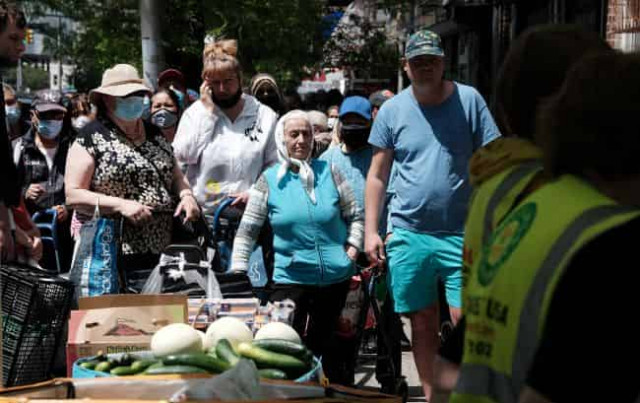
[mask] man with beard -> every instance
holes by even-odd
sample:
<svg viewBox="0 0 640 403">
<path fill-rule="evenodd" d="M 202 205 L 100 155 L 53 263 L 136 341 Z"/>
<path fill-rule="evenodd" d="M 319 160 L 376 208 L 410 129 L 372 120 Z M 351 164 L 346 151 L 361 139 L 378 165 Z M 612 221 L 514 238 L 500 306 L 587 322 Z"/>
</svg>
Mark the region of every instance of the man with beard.
<svg viewBox="0 0 640 403">
<path fill-rule="evenodd" d="M 466 209 L 471 191 L 468 181 L 468 161 L 475 150 L 499 136 L 499 132 L 482 97 L 474 88 L 444 79 L 444 56 L 439 35 L 427 30 L 412 34 L 407 44 L 403 65 L 413 85 L 383 104 L 376 118 L 369 140 L 374 149 L 366 186 L 365 250 L 371 262 L 381 265 L 386 262 L 389 268 L 389 282 L 394 302 L 395 311 L 410 318 L 412 331 L 412 347 L 416 364 L 426 399 L 430 400 L 433 380 L 433 364 L 438 345 L 438 307 L 437 278 L 443 280 L 453 323 L 459 318 L 461 302 L 463 229 L 466 217 Z M 392 234 L 388 235 L 386 247 L 378 233 L 379 217 L 392 163 L 397 171 L 394 194 L 390 207 Z"/>
<path fill-rule="evenodd" d="M 278 161 L 277 148 L 275 138 L 276 113 L 253 96 L 242 93 L 242 69 L 236 56 L 238 43 L 234 40 L 222 40 L 207 45 L 204 50 L 201 95 L 201 99 L 192 104 L 183 114 L 172 145 L 179 163 L 186 168 L 186 175 L 205 216 L 211 224 L 216 210 L 225 198 L 234 198 L 230 209 L 226 209 L 225 213 L 236 218 L 242 213 L 249 197 L 249 190 L 264 170 Z M 269 227 L 265 226 L 260 243 L 263 247 L 266 275 L 270 277 L 272 257 L 270 253 L 271 243 Z M 221 269 L 229 267 L 230 251 L 220 249 Z"/>
<path fill-rule="evenodd" d="M 234 205 L 241 207 L 247 203 L 249 189 L 257 179 L 264 169 L 277 161 L 277 149 L 274 136 L 276 113 L 252 96 L 242 93 L 241 67 L 236 57 L 237 45 L 235 41 L 225 40 L 206 45 L 204 52 L 203 85 L 203 97 L 186 110 L 181 120 L 173 143 L 174 151 L 179 162 L 186 164 L 189 178 L 193 178 L 192 188 L 199 203 L 203 206 L 205 215 L 212 216 L 219 201 L 226 197 L 235 197 Z"/>
<path fill-rule="evenodd" d="M 19 205 L 20 192 L 16 170 L 13 159 L 6 126 L 4 123 L 6 119 L 5 109 L 4 94 L 0 92 L 0 128 L 0 261 L 12 260 L 14 253 L 14 246 L 11 229 L 9 208 Z M 26 20 L 24 15 L 14 3 L 0 0 L 0 68 L 14 66 L 19 60 L 25 49 L 23 42 L 25 35 Z"/>
</svg>

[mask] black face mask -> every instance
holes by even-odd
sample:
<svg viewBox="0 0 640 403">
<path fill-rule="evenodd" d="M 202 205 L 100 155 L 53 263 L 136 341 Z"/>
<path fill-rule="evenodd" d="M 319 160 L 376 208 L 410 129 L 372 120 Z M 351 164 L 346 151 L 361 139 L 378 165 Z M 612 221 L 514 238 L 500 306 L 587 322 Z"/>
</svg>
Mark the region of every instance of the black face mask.
<svg viewBox="0 0 640 403">
<path fill-rule="evenodd" d="M 223 109 L 227 109 L 231 108 L 236 105 L 239 101 L 242 95 L 242 90 L 239 88 L 237 92 L 229 98 L 223 99 L 218 99 L 212 91 L 210 93 L 213 102 L 221 108 Z"/>
<path fill-rule="evenodd" d="M 266 96 L 262 95 L 257 96 L 257 99 L 263 104 L 269 107 L 277 113 L 281 112 L 280 111 L 280 103 L 281 105 L 280 99 L 277 94 L 267 94 Z"/>
<path fill-rule="evenodd" d="M 367 145 L 370 132 L 370 126 L 356 124 L 350 125 L 345 125 L 343 124 L 340 130 L 341 138 L 344 144 L 350 149 L 355 150 L 363 147 Z"/>
</svg>

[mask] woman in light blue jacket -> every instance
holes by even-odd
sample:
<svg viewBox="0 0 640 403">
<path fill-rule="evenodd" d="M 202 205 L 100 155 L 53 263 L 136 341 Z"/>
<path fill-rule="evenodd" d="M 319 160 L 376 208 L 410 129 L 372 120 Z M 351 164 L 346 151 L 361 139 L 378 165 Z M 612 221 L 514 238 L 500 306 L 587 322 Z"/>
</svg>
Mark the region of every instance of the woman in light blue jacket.
<svg viewBox="0 0 640 403">
<path fill-rule="evenodd" d="M 273 291 L 269 299 L 277 301 L 289 298 L 297 304 L 293 326 L 314 354 L 322 356 L 329 346 L 331 337 L 346 298 L 350 278 L 355 272 L 354 262 L 363 243 L 363 215 L 355 200 L 353 192 L 338 169 L 323 161 L 311 160 L 313 130 L 306 112 L 294 110 L 281 117 L 276 127 L 276 138 L 280 162 L 269 168 L 263 173 L 251 190 L 249 201 L 236 236 L 232 258 L 232 270 L 247 272 L 250 255 L 264 221 L 268 217 L 273 229 L 275 260 Z M 331 380 L 333 363 L 323 362 L 327 374 Z"/>
</svg>

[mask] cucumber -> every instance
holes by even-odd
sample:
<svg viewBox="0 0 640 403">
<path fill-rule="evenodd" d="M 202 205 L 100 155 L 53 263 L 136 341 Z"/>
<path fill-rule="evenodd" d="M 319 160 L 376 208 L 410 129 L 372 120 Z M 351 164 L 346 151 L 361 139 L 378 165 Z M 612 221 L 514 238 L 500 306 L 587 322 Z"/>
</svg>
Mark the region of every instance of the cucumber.
<svg viewBox="0 0 640 403">
<path fill-rule="evenodd" d="M 137 372 L 141 372 L 145 370 L 154 364 L 159 362 L 157 360 L 153 360 L 147 359 L 148 360 L 141 359 L 143 360 L 138 360 L 133 362 L 133 364 L 131 364 L 131 369 L 139 371 Z"/>
<path fill-rule="evenodd" d="M 193 366 L 185 365 L 165 365 L 153 368 L 148 368 L 145 372 L 146 375 L 159 375 L 182 374 L 207 374 L 208 372 L 201 368 Z"/>
<path fill-rule="evenodd" d="M 135 370 L 130 366 L 119 366 L 115 368 L 114 368 L 110 371 L 111 375 L 118 376 L 128 376 L 137 374 L 141 371 Z"/>
<path fill-rule="evenodd" d="M 86 361 L 79 364 L 80 367 L 85 369 L 94 370 L 96 366 L 96 365 L 100 363 L 100 361 L 96 360 L 89 360 L 91 361 Z"/>
<path fill-rule="evenodd" d="M 144 371 L 145 373 L 150 370 L 152 369 L 161 368 L 159 367 L 164 367 L 163 363 L 160 361 L 158 361 L 150 366 Z"/>
<path fill-rule="evenodd" d="M 108 361 L 104 361 L 97 364 L 94 369 L 96 371 L 109 373 L 112 367 L 111 363 Z"/>
<path fill-rule="evenodd" d="M 215 351 L 218 358 L 228 363 L 232 366 L 235 366 L 238 362 L 240 358 L 235 351 L 232 346 L 230 342 L 226 339 L 222 339 L 217 343 Z"/>
<path fill-rule="evenodd" d="M 285 380 L 287 379 L 287 375 L 285 372 L 278 369 L 270 368 L 266 368 L 264 369 L 260 369 L 258 372 L 260 377 L 270 379 Z"/>
<path fill-rule="evenodd" d="M 223 372 L 231 367 L 230 364 L 218 358 L 212 357 L 206 354 L 183 354 L 166 357 L 162 361 L 165 366 L 192 366 L 197 367 L 212 373 L 219 373 Z"/>
<path fill-rule="evenodd" d="M 303 345 L 288 340 L 276 339 L 262 339 L 253 341 L 252 345 L 269 351 L 279 353 L 296 357 L 305 361 L 309 354 L 309 350 Z"/>
<path fill-rule="evenodd" d="M 238 351 L 241 356 L 252 359 L 259 368 L 275 368 L 280 369 L 290 374 L 297 374 L 305 371 L 309 367 L 306 363 L 295 357 L 279 353 L 272 352 L 252 345 L 248 343 L 240 343 L 238 346 Z"/>
</svg>

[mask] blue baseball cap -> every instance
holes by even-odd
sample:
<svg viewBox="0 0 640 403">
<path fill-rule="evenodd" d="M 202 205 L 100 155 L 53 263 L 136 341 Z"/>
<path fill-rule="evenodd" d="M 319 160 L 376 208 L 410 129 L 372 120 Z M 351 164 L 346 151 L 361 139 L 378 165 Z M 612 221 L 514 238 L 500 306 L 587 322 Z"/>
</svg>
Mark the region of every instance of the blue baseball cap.
<svg viewBox="0 0 640 403">
<path fill-rule="evenodd" d="M 350 113 L 354 113 L 359 115 L 368 120 L 371 120 L 371 103 L 365 98 L 361 96 L 352 96 L 344 99 L 340 107 L 339 112 L 339 118 L 341 118 L 345 115 Z"/>
<path fill-rule="evenodd" d="M 407 43 L 405 51 L 405 58 L 409 60 L 417 56 L 428 55 L 444 57 L 444 53 L 442 46 L 441 39 L 439 35 L 432 31 L 426 30 L 422 30 L 412 34 Z"/>
</svg>

